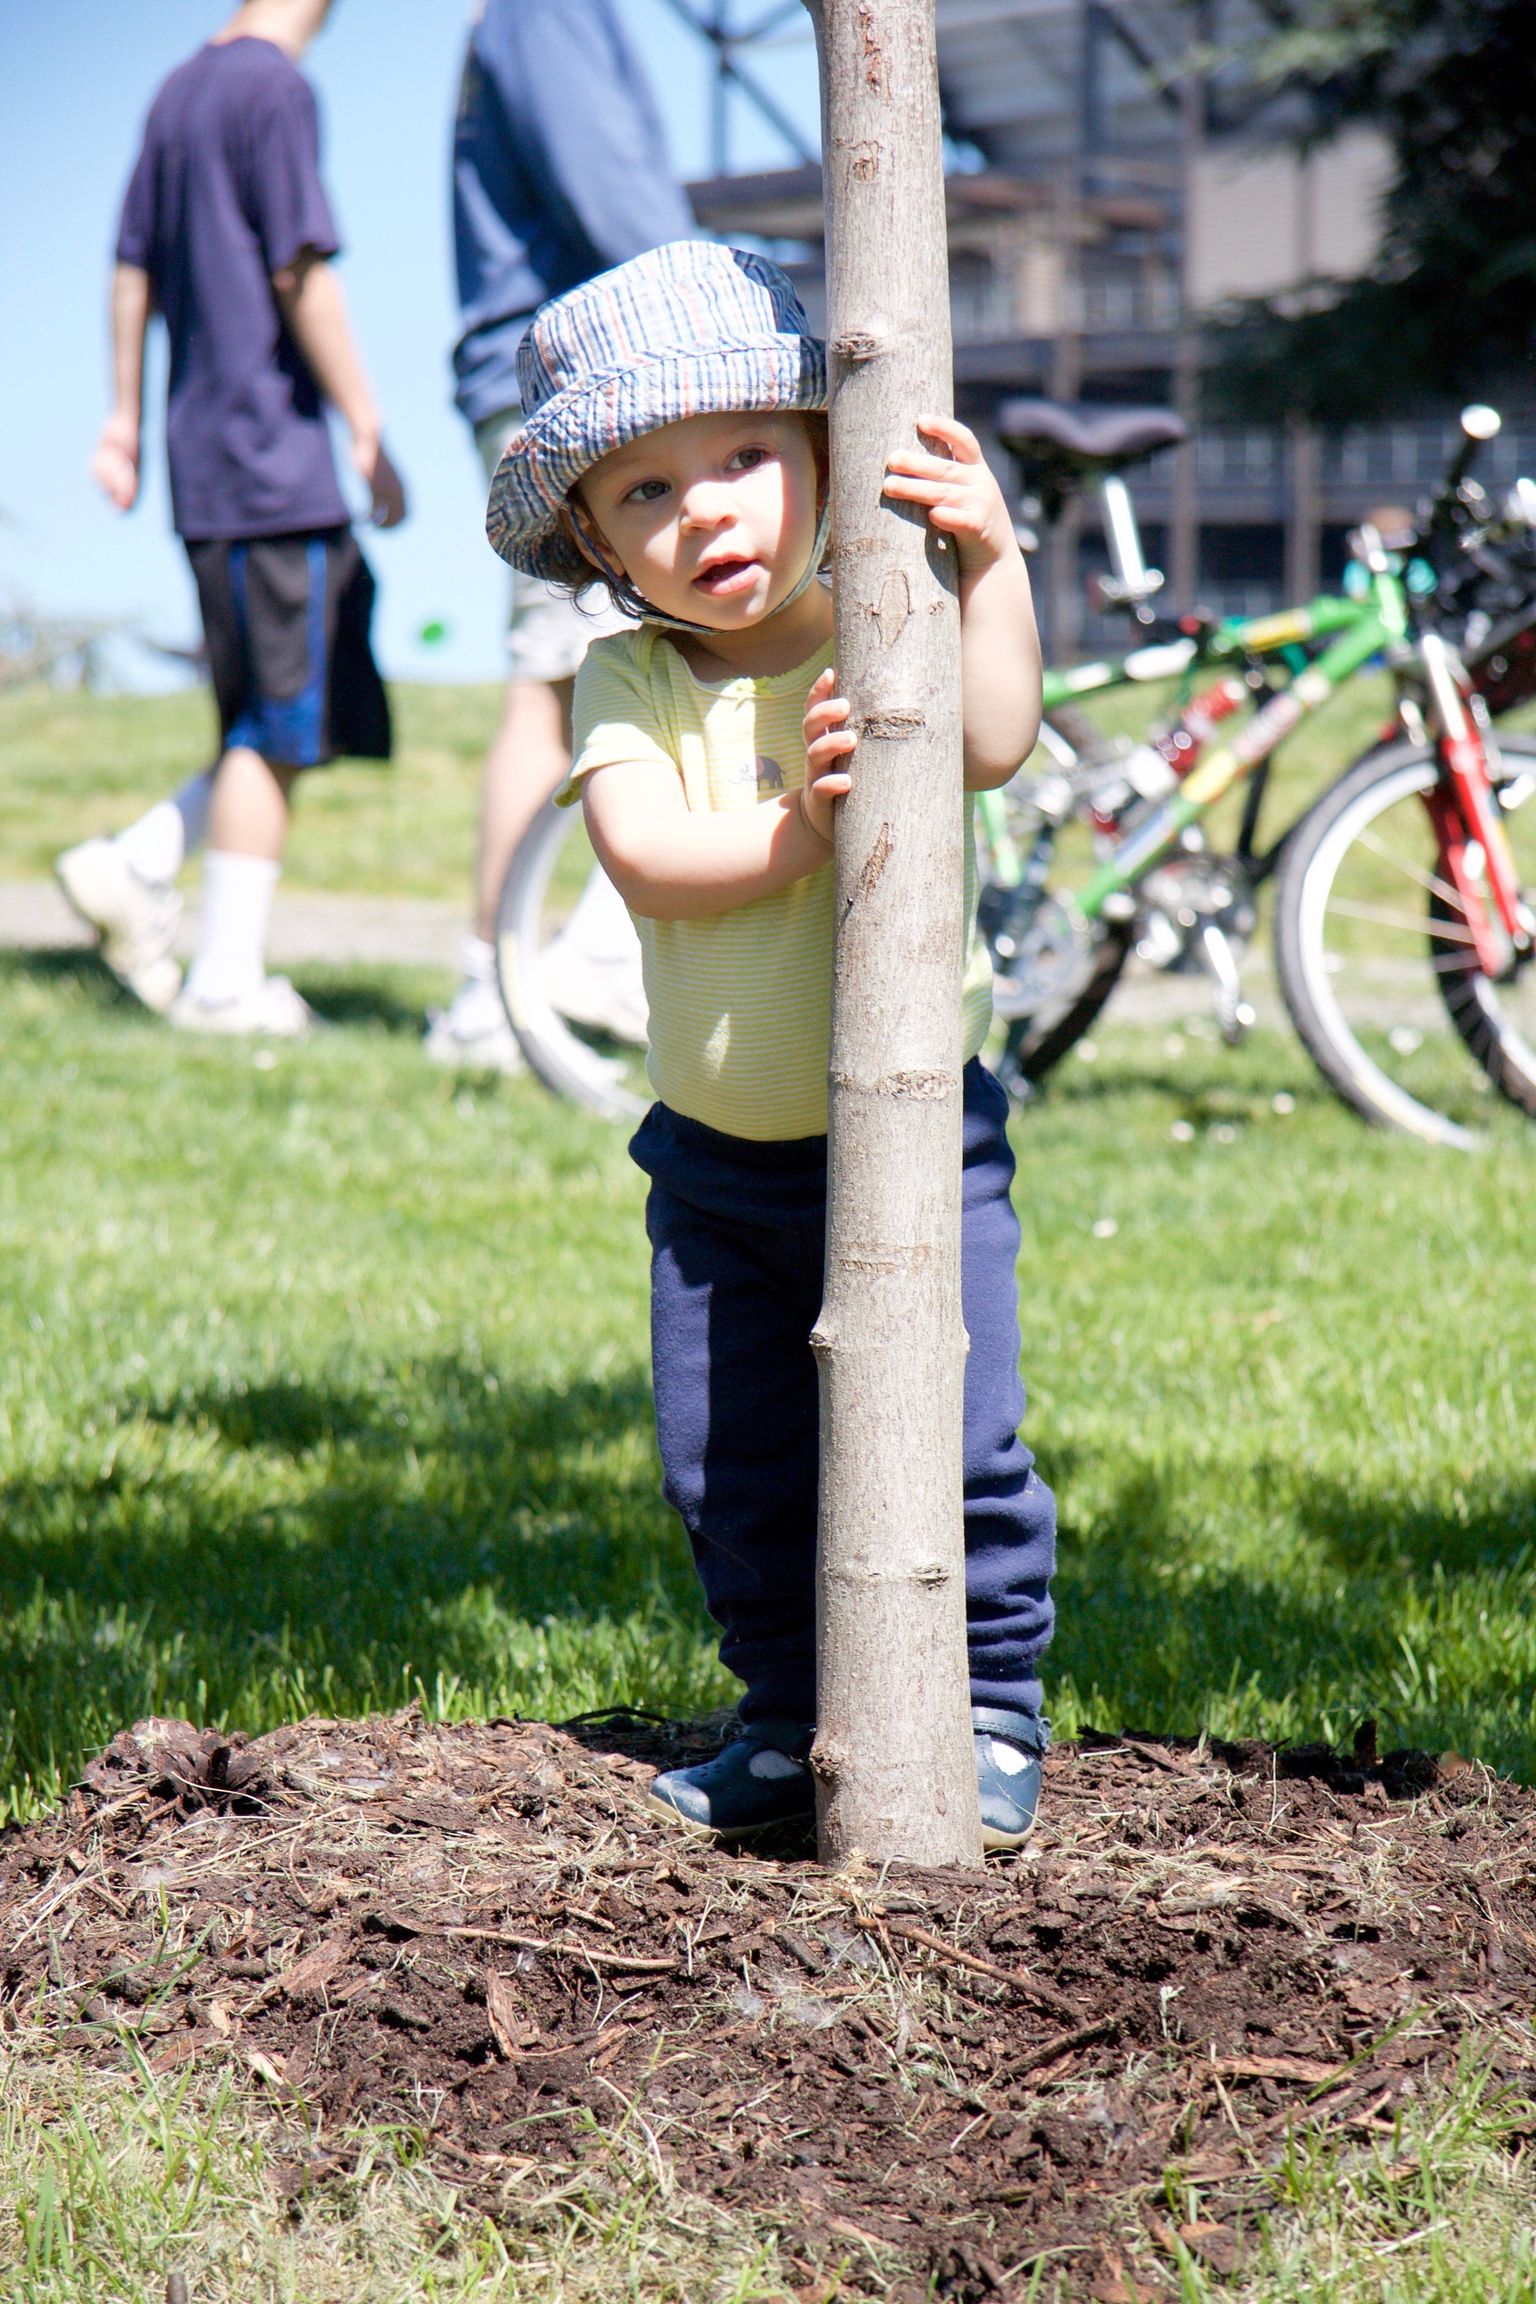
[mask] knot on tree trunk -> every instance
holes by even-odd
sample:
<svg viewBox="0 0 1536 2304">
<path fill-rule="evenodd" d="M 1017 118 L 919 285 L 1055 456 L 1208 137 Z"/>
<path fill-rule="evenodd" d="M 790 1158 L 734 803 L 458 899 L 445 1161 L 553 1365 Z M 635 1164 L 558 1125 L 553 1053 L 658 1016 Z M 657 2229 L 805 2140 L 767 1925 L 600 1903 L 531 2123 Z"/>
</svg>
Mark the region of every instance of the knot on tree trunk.
<svg viewBox="0 0 1536 2304">
<path fill-rule="evenodd" d="M 927 715 L 921 706 L 887 706 L 867 713 L 859 722 L 859 731 L 867 739 L 884 741 L 903 741 L 922 733 L 928 725 Z"/>
<path fill-rule="evenodd" d="M 948 1068 L 907 1068 L 866 1078 L 844 1069 L 833 1069 L 829 1076 L 831 1086 L 836 1090 L 908 1101 L 937 1101 L 960 1092 L 960 1073 Z"/>
</svg>

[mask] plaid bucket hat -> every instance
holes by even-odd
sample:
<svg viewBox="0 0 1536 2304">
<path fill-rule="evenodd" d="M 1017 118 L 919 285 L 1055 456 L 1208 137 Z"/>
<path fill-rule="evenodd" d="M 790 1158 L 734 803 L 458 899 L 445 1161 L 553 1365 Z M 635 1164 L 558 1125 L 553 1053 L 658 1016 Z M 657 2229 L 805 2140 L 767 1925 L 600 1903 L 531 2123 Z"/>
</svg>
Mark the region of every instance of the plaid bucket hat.
<svg viewBox="0 0 1536 2304">
<path fill-rule="evenodd" d="M 491 485 L 486 524 L 488 539 L 499 556 L 525 573 L 548 578 L 560 574 L 560 556 L 552 550 L 562 509 L 576 481 L 609 451 L 670 423 L 701 414 L 821 409 L 827 401 L 825 346 L 810 331 L 808 318 L 786 273 L 761 255 L 710 242 L 678 241 L 647 251 L 539 308 L 519 349 L 517 366 L 525 421 L 500 461 Z"/>
</svg>

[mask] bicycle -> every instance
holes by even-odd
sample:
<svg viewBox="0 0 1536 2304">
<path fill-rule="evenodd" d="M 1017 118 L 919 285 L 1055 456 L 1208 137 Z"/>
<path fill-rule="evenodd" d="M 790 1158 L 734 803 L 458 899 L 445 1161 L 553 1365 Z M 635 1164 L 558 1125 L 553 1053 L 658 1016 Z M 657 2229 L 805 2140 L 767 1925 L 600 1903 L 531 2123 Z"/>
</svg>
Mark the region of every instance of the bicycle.
<svg viewBox="0 0 1536 2304">
<path fill-rule="evenodd" d="M 1474 1133 L 1455 1114 L 1486 1081 L 1528 1110 L 1536 1109 L 1536 1068 L 1522 1019 L 1531 1012 L 1531 921 L 1510 847 L 1508 820 L 1529 795 L 1531 745 L 1516 737 L 1494 745 L 1483 700 L 1503 711 L 1536 690 L 1536 567 L 1530 550 L 1536 490 L 1524 482 L 1499 514 L 1468 476 L 1478 446 L 1500 428 L 1494 410 L 1467 410 L 1459 453 L 1417 527 L 1402 514 L 1392 546 L 1364 527 L 1351 595 L 1250 622 L 1187 620 L 1181 664 L 1146 606 L 1161 579 L 1145 569 L 1122 469 L 1153 449 L 1142 412 L 1078 411 L 1025 401 L 1001 412 L 1007 444 L 1040 474 L 1048 511 L 1086 478 L 1100 485 L 1113 575 L 1102 594 L 1129 611 L 1153 645 L 1119 661 L 1047 676 L 1047 708 L 1060 736 L 1062 704 L 1167 668 L 1183 677 L 1185 704 L 1152 743 L 1131 747 L 1123 760 L 1090 729 L 1084 749 L 983 799 L 985 849 L 1001 864 L 986 895 L 1008 1029 L 998 1067 L 1016 1091 L 1038 1081 L 1094 1021 L 1134 947 L 1164 968 L 1196 957 L 1213 977 L 1223 1036 L 1237 1040 L 1251 1020 L 1238 975 L 1261 884 L 1276 873 L 1276 965 L 1282 995 L 1299 1035 L 1332 1086 L 1364 1117 L 1437 1142 L 1470 1145 Z M 1280 743 L 1378 655 L 1398 680 L 1393 749 L 1375 747 L 1262 850 L 1256 842 L 1270 766 Z M 1087 885 L 1063 896 L 1048 887 L 1058 832 L 1074 819 L 1093 825 L 1098 853 Z M 1218 857 L 1206 847 L 1205 821 L 1228 790 L 1247 782 L 1236 848 Z M 1445 1033 L 1432 1030 L 1439 1005 L 1481 1070 L 1470 1083 L 1445 1065 Z M 1215 725 L 1252 696 L 1258 708 L 1234 739 L 1207 750 Z M 1190 698 L 1193 673 L 1226 657 L 1238 668 Z M 1407 912 L 1393 875 L 1430 899 Z M 1444 637 L 1449 624 L 1466 646 L 1466 669 Z"/>
</svg>

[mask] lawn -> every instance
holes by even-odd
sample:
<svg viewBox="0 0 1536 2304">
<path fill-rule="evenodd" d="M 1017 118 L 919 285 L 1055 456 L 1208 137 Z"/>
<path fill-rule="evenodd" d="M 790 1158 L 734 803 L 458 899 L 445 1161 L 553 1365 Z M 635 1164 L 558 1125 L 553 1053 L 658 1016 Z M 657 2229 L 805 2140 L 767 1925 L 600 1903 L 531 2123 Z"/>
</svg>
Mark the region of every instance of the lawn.
<svg viewBox="0 0 1536 2304">
<path fill-rule="evenodd" d="M 139 1713 L 182 1712 L 257 1729 L 313 1705 L 353 1711 L 417 1694 L 442 1712 L 716 1703 L 726 1697 L 680 1541 L 656 1496 L 647 1402 L 641 1185 L 618 1135 L 524 1084 L 458 1089 L 421 1063 L 414 1029 L 423 987 L 396 975 L 305 982 L 342 1025 L 313 1046 L 269 1052 L 181 1044 L 115 1001 L 87 959 L 7 962 L 0 1088 L 4 1516 L 0 1544 L 0 1788 L 13 1809 L 52 1797 L 85 1750 Z M 1456 1748 L 1536 1776 L 1536 1637 L 1528 1601 L 1536 1502 L 1526 1443 L 1534 1315 L 1523 1283 L 1531 1139 L 1511 1115 L 1483 1159 L 1437 1158 L 1357 1126 L 1324 1095 L 1289 1042 L 1265 1035 L 1243 1051 L 1111 1030 L 1017 1126 L 1028 1433 L 1062 1501 L 1061 1631 L 1048 1671 L 1057 1722 L 1336 1737 L 1375 1711 L 1388 1738 Z"/>
<path fill-rule="evenodd" d="M 315 971 L 299 981 L 339 1026 L 307 1047 L 188 1046 L 121 1003 L 85 956 L 9 954 L 0 971 L 0 1816 L 35 1813 L 119 1725 L 152 1712 L 259 1730 L 312 1708 L 351 1713 L 419 1697 L 430 1714 L 562 1714 L 609 1702 L 693 1712 L 728 1700 L 682 1542 L 658 1498 L 648 1401 L 642 1187 L 619 1134 L 519 1082 L 461 1088 L 427 1068 L 416 1044 L 421 1004 L 442 987 L 401 972 Z M 1061 1500 L 1060 1632 L 1046 1672 L 1058 1732 L 1096 1725 L 1339 1739 L 1373 1713 L 1383 1741 L 1450 1747 L 1536 1781 L 1536 1477 L 1531 1468 L 1530 1124 L 1500 1113 L 1482 1158 L 1439 1155 L 1366 1130 L 1333 1104 L 1290 1039 L 1263 1033 L 1235 1055 L 1202 1036 L 1109 1028 L 1017 1127 L 1028 1436 Z M 343 769 L 302 823 L 293 862 L 318 884 L 450 897 L 461 888 L 478 758 L 495 697 L 406 692 L 397 782 Z M 46 697 L 3 700 L 25 830 L 0 859 L 0 878 L 27 876 L 79 825 L 75 796 L 109 759 L 116 792 L 198 759 L 198 698 L 143 706 Z M 473 2265 L 436 2286 L 379 2283 L 378 2295 L 501 2295 Z M 689 2294 L 655 2268 L 633 2272 L 635 2296 Z M 1353 2286 L 1301 2286 L 1293 2266 L 1279 2295 L 1354 2296 Z M 134 2288 L 59 2284 L 37 2294 L 128 2296 Z M 260 2152 L 242 2143 L 231 2164 L 238 2192 Z M 421 2230 L 437 2211 L 420 2182 L 409 2198 Z M 141 2104 L 118 2142 L 146 2153 Z"/>
<path fill-rule="evenodd" d="M 440 688 L 399 684 L 392 690 L 397 758 L 387 767 L 344 762 L 304 781 L 285 870 L 286 882 L 297 888 L 467 902 L 481 760 L 499 710 L 499 691 L 490 687 Z M 59 850 L 92 831 L 116 831 L 156 798 L 208 763 L 215 734 L 211 703 L 200 689 L 159 698 L 103 698 L 32 687 L 0 693 L 0 756 L 5 764 L 0 809 L 0 881 L 46 877 Z"/>
</svg>

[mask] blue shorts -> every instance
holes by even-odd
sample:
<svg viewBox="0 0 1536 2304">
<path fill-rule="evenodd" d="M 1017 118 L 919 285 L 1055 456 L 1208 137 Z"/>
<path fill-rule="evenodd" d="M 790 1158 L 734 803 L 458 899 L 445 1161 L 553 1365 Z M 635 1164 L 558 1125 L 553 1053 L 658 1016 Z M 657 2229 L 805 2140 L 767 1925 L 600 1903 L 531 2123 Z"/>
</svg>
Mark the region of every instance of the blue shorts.
<svg viewBox="0 0 1536 2304">
<path fill-rule="evenodd" d="M 376 586 L 351 529 L 342 528 L 240 541 L 218 539 L 187 542 L 186 548 L 196 583 L 221 731 L 221 750 L 249 746 L 275 766 L 309 769 L 340 755 L 386 761 L 392 752 L 388 701 L 371 651 L 370 626 Z"/>
</svg>

